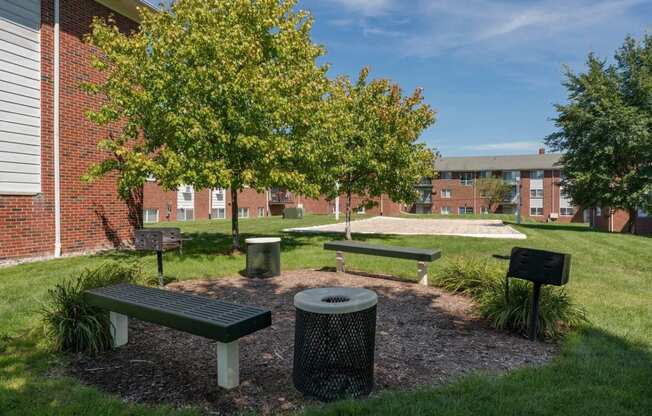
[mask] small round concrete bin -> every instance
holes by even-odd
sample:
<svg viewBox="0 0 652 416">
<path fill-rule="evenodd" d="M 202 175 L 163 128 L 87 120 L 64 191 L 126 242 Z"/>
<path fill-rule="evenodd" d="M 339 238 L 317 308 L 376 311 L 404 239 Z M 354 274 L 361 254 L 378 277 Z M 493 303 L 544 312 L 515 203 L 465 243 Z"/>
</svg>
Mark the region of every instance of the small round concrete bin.
<svg viewBox="0 0 652 416">
<path fill-rule="evenodd" d="M 280 238 L 250 238 L 245 240 L 247 257 L 246 258 L 246 273 L 248 277 L 267 278 L 280 275 L 281 271 L 280 260 Z"/>
<path fill-rule="evenodd" d="M 295 295 L 294 302 L 296 314 L 293 375 L 294 386 L 304 395 L 324 401 L 330 401 L 347 397 L 357 397 L 368 394 L 372 391 L 374 383 L 374 362 L 377 296 L 373 291 L 360 288 L 332 287 L 305 290 Z"/>
</svg>

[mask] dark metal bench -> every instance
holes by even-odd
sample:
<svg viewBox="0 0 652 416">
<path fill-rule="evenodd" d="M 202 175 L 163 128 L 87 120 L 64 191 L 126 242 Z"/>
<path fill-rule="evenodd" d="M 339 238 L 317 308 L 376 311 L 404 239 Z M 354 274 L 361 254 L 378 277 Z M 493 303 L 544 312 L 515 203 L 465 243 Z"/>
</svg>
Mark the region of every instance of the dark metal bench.
<svg viewBox="0 0 652 416">
<path fill-rule="evenodd" d="M 225 388 L 235 388 L 239 383 L 239 346 L 238 342 L 240 338 L 271 325 L 271 312 L 266 309 L 254 306 L 239 305 L 210 298 L 129 284 L 120 284 L 88 290 L 83 294 L 89 304 L 109 311 L 112 328 L 113 346 L 118 347 L 128 342 L 128 317 L 140 319 L 217 341 L 218 385 Z"/>
<path fill-rule="evenodd" d="M 420 284 L 428 286 L 427 263 L 434 261 L 441 257 L 441 252 L 437 250 L 415 248 L 395 246 L 374 245 L 355 241 L 333 241 L 324 244 L 324 249 L 336 251 L 337 271 L 344 272 L 344 252 L 402 259 L 413 260 L 417 260 L 417 272 Z"/>
</svg>

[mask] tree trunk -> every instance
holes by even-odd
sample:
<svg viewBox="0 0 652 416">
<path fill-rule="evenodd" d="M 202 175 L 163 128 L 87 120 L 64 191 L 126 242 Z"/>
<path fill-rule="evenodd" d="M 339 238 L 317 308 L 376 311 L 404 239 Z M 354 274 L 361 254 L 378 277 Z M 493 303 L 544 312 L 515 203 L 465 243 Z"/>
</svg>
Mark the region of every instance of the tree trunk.
<svg viewBox="0 0 652 416">
<path fill-rule="evenodd" d="M 239 218 L 238 195 L 238 191 L 237 187 L 231 186 L 232 217 L 231 221 L 232 229 L 232 251 L 236 252 L 241 250 L 240 242 L 239 227 Z"/>
<path fill-rule="evenodd" d="M 637 230 L 636 231 L 636 226 L 638 214 L 638 209 L 636 208 L 631 208 L 627 211 L 629 212 L 628 227 L 628 231 L 632 234 L 636 234 Z"/>
<path fill-rule="evenodd" d="M 347 194 L 346 204 L 345 223 L 345 236 L 346 240 L 352 240 L 351 229 L 351 219 L 352 209 L 351 204 L 352 196 L 350 191 L 348 191 Z"/>
</svg>

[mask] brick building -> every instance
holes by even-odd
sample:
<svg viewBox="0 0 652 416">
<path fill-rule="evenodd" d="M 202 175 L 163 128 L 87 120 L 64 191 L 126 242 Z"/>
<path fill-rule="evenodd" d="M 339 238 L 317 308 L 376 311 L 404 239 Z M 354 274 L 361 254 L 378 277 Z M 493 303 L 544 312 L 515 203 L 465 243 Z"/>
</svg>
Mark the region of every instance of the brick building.
<svg viewBox="0 0 652 416">
<path fill-rule="evenodd" d="M 58 256 L 62 254 L 81 252 L 116 246 L 131 238 L 133 226 L 139 222 L 141 207 L 137 197 L 128 205 L 118 198 L 114 178 L 110 177 L 92 184 L 82 182 L 80 177 L 91 164 L 102 158 L 95 144 L 109 133 L 109 128 L 96 127 L 83 116 L 87 108 L 98 108 L 99 103 L 80 91 L 80 82 L 98 79 L 99 75 L 90 65 L 92 49 L 82 41 L 94 17 L 114 15 L 120 28 L 126 32 L 137 27 L 137 6 L 144 5 L 135 0 L 0 0 L 0 261 L 15 258 Z"/>
<path fill-rule="evenodd" d="M 561 222 L 583 222 L 582 212 L 572 205 L 569 199 L 564 196 L 559 183 L 561 173 L 558 165 L 560 154 L 546 154 L 542 149 L 537 155 L 461 157 L 448 157 L 439 159 L 436 163 L 436 169 L 439 174 L 438 178 L 433 180 L 426 178 L 418 185 L 421 195 L 418 201 L 411 210 L 417 213 L 435 213 L 447 215 L 456 215 L 490 213 L 515 213 L 520 199 L 521 215 L 539 221 L 553 220 Z M 513 188 L 510 195 L 498 205 L 490 207 L 488 200 L 481 195 L 477 188 L 477 180 L 486 177 L 501 178 Z"/>
<path fill-rule="evenodd" d="M 210 190 L 195 190 L 190 186 L 182 185 L 175 191 L 164 191 L 155 181 L 145 183 L 143 194 L 143 217 L 145 223 L 151 223 L 180 220 L 225 219 L 232 217 L 232 199 L 229 190 L 220 189 Z M 273 188 L 263 192 L 258 192 L 252 189 L 246 189 L 240 192 L 238 196 L 239 218 L 253 218 L 274 215 L 282 215 L 284 209 L 290 207 L 303 207 L 306 213 L 325 215 L 335 213 L 335 200 L 331 201 L 324 198 L 313 199 L 291 193 L 282 189 Z M 362 202 L 359 197 L 353 197 L 352 204 L 356 209 L 356 213 L 365 213 L 371 215 L 398 215 L 402 210 L 402 205 L 391 201 L 387 196 L 377 198 L 373 207 L 367 208 L 361 206 Z M 340 196 L 340 210 L 344 211 L 344 198 Z"/>
<path fill-rule="evenodd" d="M 628 232 L 627 226 L 629 221 L 629 213 L 623 210 L 611 210 L 608 208 L 594 208 L 586 210 L 586 216 L 587 222 L 590 222 L 591 226 L 602 231 L 613 232 Z M 637 234 L 652 234 L 652 214 L 648 213 L 642 209 L 639 209 L 636 224 L 636 230 Z"/>
</svg>

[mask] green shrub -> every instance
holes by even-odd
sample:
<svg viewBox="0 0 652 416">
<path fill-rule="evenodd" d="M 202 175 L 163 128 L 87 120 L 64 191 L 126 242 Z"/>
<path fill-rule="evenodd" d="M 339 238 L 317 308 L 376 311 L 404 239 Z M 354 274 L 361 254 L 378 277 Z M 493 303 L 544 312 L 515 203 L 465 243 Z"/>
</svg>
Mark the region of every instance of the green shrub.
<svg viewBox="0 0 652 416">
<path fill-rule="evenodd" d="M 48 291 L 49 303 L 43 308 L 42 313 L 47 336 L 57 351 L 74 352 L 80 352 L 93 355 L 111 348 L 110 323 L 108 313 L 101 309 L 89 305 L 84 301 L 83 292 L 88 289 L 126 282 L 135 282 L 140 281 L 142 276 L 140 268 L 135 265 L 122 265 L 118 263 L 106 263 L 94 269 L 87 269 L 72 279 L 68 279 Z"/>
<path fill-rule="evenodd" d="M 435 274 L 432 280 L 434 285 L 449 291 L 456 293 L 464 293 L 475 297 L 481 294 L 490 286 L 504 278 L 506 271 L 505 267 L 501 264 L 491 260 L 479 257 L 466 257 L 460 256 L 449 259 L 445 265 L 439 273 Z"/>
<path fill-rule="evenodd" d="M 527 333 L 531 311 L 532 284 L 526 281 L 514 279 L 510 279 L 508 292 L 504 281 L 494 283 L 478 298 L 480 311 L 483 316 L 490 320 L 493 326 L 499 329 L 504 329 L 523 334 Z M 586 314 L 584 309 L 575 305 L 564 288 L 549 286 L 541 286 L 537 337 L 542 338 L 546 337 L 555 338 L 561 335 L 569 329 L 576 327 L 586 321 Z"/>
</svg>

